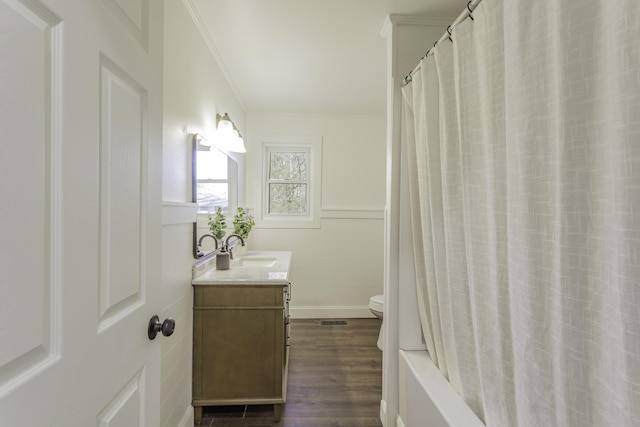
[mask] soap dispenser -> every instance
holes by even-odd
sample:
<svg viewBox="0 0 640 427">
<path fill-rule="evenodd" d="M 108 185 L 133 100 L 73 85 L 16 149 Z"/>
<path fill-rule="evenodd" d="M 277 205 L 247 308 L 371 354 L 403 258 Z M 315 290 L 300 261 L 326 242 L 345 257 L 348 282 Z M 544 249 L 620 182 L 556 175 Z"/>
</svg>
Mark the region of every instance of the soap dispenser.
<svg viewBox="0 0 640 427">
<path fill-rule="evenodd" d="M 230 254 L 227 250 L 227 246 L 226 245 L 222 246 L 221 251 L 217 254 L 216 259 L 216 270 L 228 270 L 230 265 Z"/>
</svg>

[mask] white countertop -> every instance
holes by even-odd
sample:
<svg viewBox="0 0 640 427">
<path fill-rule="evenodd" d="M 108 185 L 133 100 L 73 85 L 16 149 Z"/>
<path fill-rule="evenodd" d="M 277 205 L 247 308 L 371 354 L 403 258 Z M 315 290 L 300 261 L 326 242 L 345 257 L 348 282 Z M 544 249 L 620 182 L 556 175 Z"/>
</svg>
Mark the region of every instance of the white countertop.
<svg viewBox="0 0 640 427">
<path fill-rule="evenodd" d="M 215 265 L 215 255 L 207 262 L 197 262 L 192 269 L 192 285 L 241 284 L 253 285 L 260 284 L 280 284 L 289 282 L 290 267 L 292 254 L 290 251 L 249 251 L 244 257 L 236 257 L 230 261 L 230 270 L 216 270 Z M 245 258 L 249 260 L 263 258 L 275 258 L 273 265 L 267 266 L 258 266 L 247 263 L 249 265 L 242 265 Z"/>
</svg>

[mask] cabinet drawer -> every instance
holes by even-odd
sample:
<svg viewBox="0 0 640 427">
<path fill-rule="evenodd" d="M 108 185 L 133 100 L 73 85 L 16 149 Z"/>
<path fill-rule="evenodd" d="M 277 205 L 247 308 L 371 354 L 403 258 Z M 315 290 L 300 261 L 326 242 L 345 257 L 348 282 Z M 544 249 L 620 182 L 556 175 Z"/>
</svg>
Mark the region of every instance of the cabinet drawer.
<svg viewBox="0 0 640 427">
<path fill-rule="evenodd" d="M 218 308 L 222 307 L 226 308 L 239 307 L 284 307 L 284 295 L 282 286 L 254 285 L 203 285 L 194 287 L 194 304 L 196 308 Z"/>
</svg>

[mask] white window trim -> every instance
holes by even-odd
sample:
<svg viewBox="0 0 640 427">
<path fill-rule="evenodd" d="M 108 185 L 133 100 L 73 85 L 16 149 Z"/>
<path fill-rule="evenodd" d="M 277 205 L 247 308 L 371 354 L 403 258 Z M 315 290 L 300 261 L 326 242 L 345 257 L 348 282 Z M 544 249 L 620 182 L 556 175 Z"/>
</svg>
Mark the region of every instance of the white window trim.
<svg viewBox="0 0 640 427">
<path fill-rule="evenodd" d="M 256 226 L 267 228 L 320 228 L 321 201 L 322 157 L 322 137 L 298 137 L 288 136 L 290 137 L 265 140 L 263 139 L 261 147 L 261 198 L 259 210 L 256 214 Z M 268 191 L 267 186 L 268 169 L 267 165 L 269 148 L 283 149 L 293 151 L 300 149 L 309 150 L 309 163 L 308 167 L 309 177 L 309 215 L 302 216 L 298 215 L 268 215 L 267 204 Z"/>
</svg>

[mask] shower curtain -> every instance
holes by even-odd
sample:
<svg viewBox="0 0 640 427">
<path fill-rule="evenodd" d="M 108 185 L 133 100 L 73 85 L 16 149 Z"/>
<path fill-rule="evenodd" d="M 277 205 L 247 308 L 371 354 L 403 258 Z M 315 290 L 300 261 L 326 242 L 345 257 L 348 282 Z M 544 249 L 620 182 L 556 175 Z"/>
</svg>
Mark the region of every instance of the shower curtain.
<svg viewBox="0 0 640 427">
<path fill-rule="evenodd" d="M 575 426 L 640 426 L 640 2 L 636 0 L 567 0 L 545 1 L 483 0 L 468 18 L 453 29 L 451 39 L 442 41 L 422 60 L 409 85 L 403 88 L 412 218 L 420 314 L 428 350 L 435 363 L 467 403 L 488 426 L 522 427 Z"/>
</svg>

